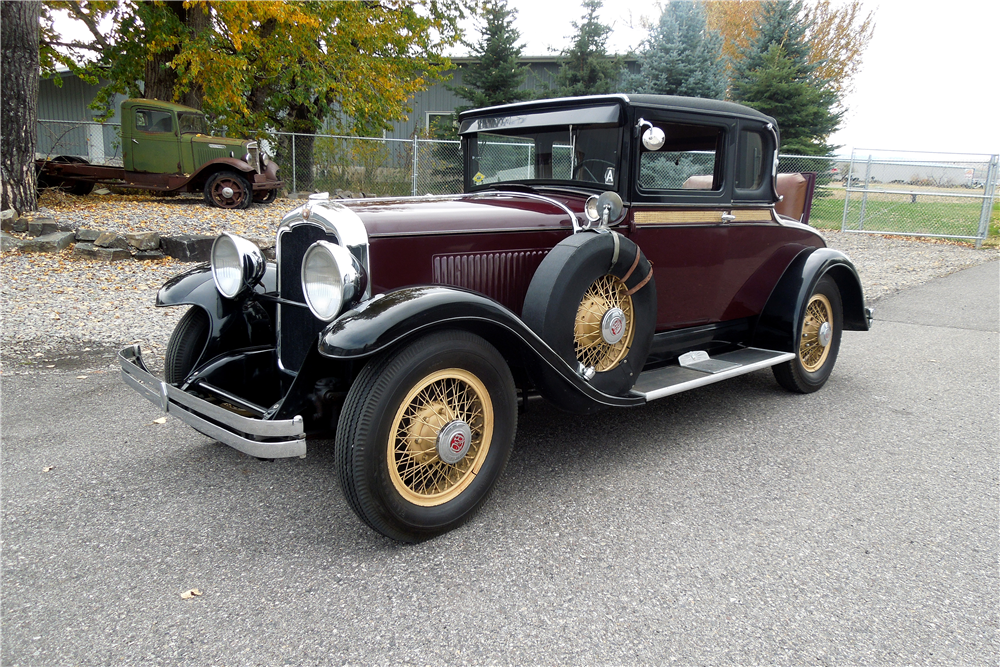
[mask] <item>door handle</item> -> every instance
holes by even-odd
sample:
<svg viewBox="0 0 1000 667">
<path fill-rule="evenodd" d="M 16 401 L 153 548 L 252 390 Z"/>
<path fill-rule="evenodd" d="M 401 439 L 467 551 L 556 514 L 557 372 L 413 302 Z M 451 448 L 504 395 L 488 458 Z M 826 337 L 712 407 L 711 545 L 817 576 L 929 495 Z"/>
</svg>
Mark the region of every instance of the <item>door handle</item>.
<svg viewBox="0 0 1000 667">
<path fill-rule="evenodd" d="M 728 223 L 732 222 L 736 220 L 736 216 L 730 213 L 724 213 L 720 216 L 723 223 Z"/>
<path fill-rule="evenodd" d="M 138 144 L 139 144 L 138 140 L 137 140 L 133 138 L 132 141 L 133 143 Z"/>
</svg>

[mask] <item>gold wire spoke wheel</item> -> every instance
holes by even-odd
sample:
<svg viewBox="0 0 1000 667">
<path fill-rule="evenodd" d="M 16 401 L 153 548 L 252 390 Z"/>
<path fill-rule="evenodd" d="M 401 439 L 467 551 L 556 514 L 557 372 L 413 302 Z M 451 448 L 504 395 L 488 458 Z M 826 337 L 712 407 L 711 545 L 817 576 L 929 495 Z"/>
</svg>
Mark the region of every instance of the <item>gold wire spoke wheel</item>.
<svg viewBox="0 0 1000 667">
<path fill-rule="evenodd" d="M 407 501 L 420 506 L 437 506 L 456 498 L 472 483 L 486 459 L 490 447 L 494 424 L 493 405 L 484 384 L 473 374 L 463 369 L 451 368 L 432 373 L 417 383 L 402 402 L 393 420 L 388 445 L 387 460 L 391 480 L 396 491 Z M 437 450 L 438 435 L 447 425 L 462 422 L 468 425 L 471 436 L 467 452 L 456 464 L 449 464 L 441 459 Z"/>
<path fill-rule="evenodd" d="M 802 333 L 800 342 L 799 355 L 803 368 L 809 372 L 814 372 L 823 366 L 828 356 L 831 347 L 828 340 L 827 345 L 822 344 L 820 334 L 823 324 L 833 327 L 832 314 L 833 310 L 829 300 L 824 294 L 814 294 L 807 305 L 802 328 Z"/>
<path fill-rule="evenodd" d="M 635 329 L 632 299 L 625 285 L 618 277 L 609 274 L 595 280 L 582 297 L 576 316 L 574 330 L 574 343 L 577 360 L 586 367 L 593 367 L 598 373 L 614 369 L 628 353 L 632 343 Z M 617 343 L 612 344 L 607 342 L 602 335 L 602 321 L 606 313 L 613 308 L 619 308 L 624 315 L 626 331 Z"/>
</svg>

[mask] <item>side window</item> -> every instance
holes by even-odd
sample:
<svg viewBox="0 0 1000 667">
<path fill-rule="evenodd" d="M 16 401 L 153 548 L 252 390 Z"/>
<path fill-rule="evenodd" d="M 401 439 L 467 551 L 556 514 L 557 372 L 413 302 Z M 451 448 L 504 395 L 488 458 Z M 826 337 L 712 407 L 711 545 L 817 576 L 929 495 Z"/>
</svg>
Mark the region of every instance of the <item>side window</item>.
<svg viewBox="0 0 1000 667">
<path fill-rule="evenodd" d="M 741 130 L 739 139 L 738 162 L 736 181 L 736 188 L 743 190 L 756 190 L 760 188 L 763 182 L 765 167 L 764 149 L 765 143 L 761 132 L 749 130 Z"/>
<path fill-rule="evenodd" d="M 166 133 L 173 132 L 172 116 L 169 112 L 165 112 L 152 110 L 136 110 L 135 123 L 136 128 L 142 131 L 152 133 Z"/>
<path fill-rule="evenodd" d="M 725 129 L 717 126 L 671 123 L 656 123 L 665 134 L 665 143 L 657 152 L 642 148 L 639 170 L 639 187 L 643 190 L 698 190 L 717 191 L 722 188 L 722 153 L 721 148 Z"/>
</svg>

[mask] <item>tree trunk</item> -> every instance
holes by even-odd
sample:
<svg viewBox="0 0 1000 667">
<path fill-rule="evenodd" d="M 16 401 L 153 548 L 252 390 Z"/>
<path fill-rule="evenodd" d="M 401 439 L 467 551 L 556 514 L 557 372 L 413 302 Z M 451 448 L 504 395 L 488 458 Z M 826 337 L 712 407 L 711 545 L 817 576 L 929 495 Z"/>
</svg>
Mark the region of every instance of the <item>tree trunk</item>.
<svg viewBox="0 0 1000 667">
<path fill-rule="evenodd" d="M 170 49 L 150 54 L 145 65 L 144 86 L 144 98 L 166 101 L 174 101 L 177 85 L 177 74 L 170 64 L 180 51 L 180 47 L 176 46 Z M 185 39 L 195 39 L 199 33 L 210 26 L 210 20 L 207 8 L 194 4 L 189 8 L 185 8 L 183 0 L 167 0 L 163 5 L 161 11 L 171 12 L 182 25 L 182 33 Z M 200 109 L 203 93 L 200 84 L 193 84 L 191 88 L 178 95 L 177 103 Z"/>
<path fill-rule="evenodd" d="M 37 110 L 39 71 L 39 22 L 41 3 L 37 0 L 18 2 L 6 0 L 0 4 L 0 46 L 4 84 L 0 104 L 0 169 L 2 173 L 2 210 L 13 209 L 17 214 L 37 210 L 36 176 L 34 166 L 37 129 Z"/>
</svg>

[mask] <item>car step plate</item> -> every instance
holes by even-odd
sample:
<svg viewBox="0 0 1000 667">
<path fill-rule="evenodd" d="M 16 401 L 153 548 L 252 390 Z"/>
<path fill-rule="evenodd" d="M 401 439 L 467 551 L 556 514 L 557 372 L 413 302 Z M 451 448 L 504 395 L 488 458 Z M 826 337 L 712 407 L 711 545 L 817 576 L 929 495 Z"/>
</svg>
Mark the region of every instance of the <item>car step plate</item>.
<svg viewBox="0 0 1000 667">
<path fill-rule="evenodd" d="M 682 355 L 681 362 L 686 365 L 672 365 L 649 371 L 642 372 L 632 391 L 642 396 L 648 401 L 672 395 L 772 366 L 793 359 L 795 353 L 752 348 L 745 348 L 709 358 L 704 352 L 689 353 Z"/>
</svg>

